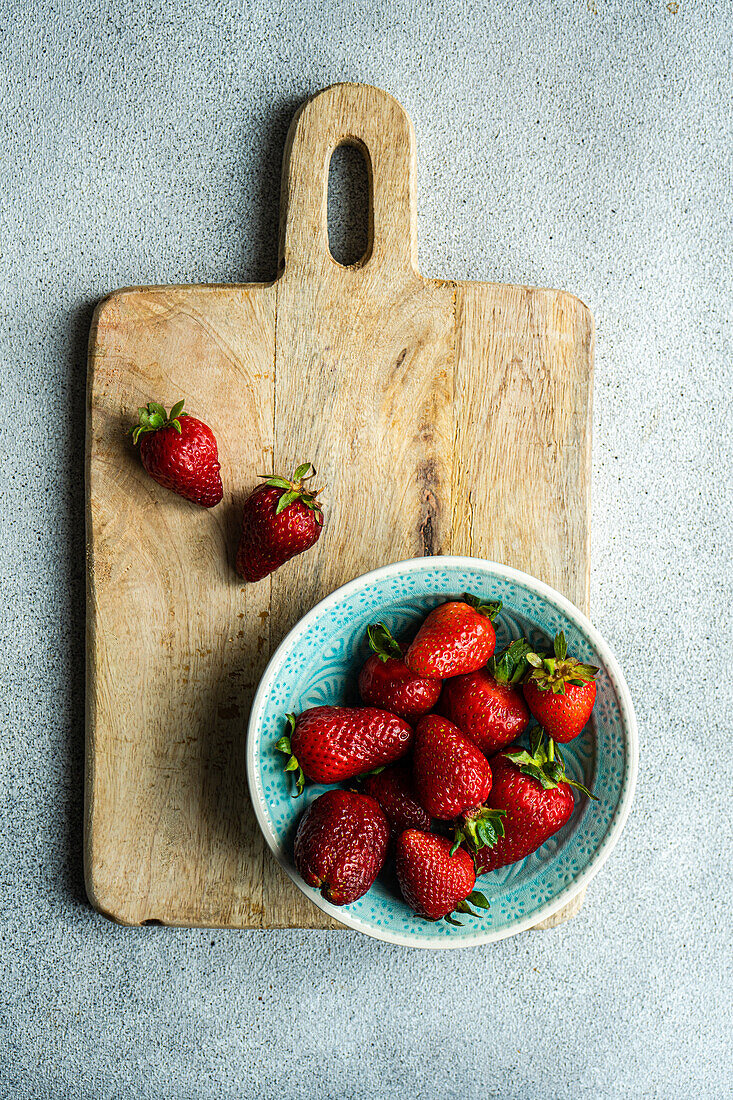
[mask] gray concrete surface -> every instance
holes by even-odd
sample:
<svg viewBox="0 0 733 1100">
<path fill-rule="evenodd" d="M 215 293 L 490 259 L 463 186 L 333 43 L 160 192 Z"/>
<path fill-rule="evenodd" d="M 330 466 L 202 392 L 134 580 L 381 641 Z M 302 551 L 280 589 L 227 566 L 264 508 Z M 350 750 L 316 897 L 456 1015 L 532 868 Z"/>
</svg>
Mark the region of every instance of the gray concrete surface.
<svg viewBox="0 0 733 1100">
<path fill-rule="evenodd" d="M 2 1 L 0 256 L 1 277 L 0 438 L 2 493 L 1 781 L 0 1096 L 20 1100 L 87 1098 L 510 1098 L 731 1097 L 730 754 L 730 585 L 731 29 L 730 4 L 661 0 L 456 3 L 239 3 Z M 279 163 L 290 114 L 309 92 L 343 78 L 377 83 L 394 93 L 412 114 L 419 140 L 420 254 L 425 273 L 565 287 L 592 305 L 597 321 L 593 503 L 592 615 L 625 665 L 638 709 L 643 749 L 637 799 L 626 833 L 576 920 L 554 931 L 448 955 L 412 953 L 346 934 L 122 930 L 97 917 L 85 903 L 81 874 L 83 735 L 83 474 L 85 341 L 94 301 L 121 284 L 268 279 L 275 271 Z"/>
</svg>

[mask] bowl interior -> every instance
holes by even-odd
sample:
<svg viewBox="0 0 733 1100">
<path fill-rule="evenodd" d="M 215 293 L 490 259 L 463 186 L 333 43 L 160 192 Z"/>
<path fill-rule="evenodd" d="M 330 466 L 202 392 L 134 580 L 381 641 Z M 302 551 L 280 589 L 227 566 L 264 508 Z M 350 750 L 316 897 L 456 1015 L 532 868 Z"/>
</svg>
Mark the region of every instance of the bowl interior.
<svg viewBox="0 0 733 1100">
<path fill-rule="evenodd" d="M 270 661 L 255 699 L 250 722 L 248 753 L 250 787 L 259 823 L 278 861 L 317 905 L 344 923 L 379 938 L 423 946 L 459 946 L 499 938 L 523 930 L 557 910 L 578 892 L 602 862 L 621 828 L 631 799 L 635 761 L 634 724 L 628 694 L 613 656 L 585 618 L 553 590 L 516 571 L 471 559 L 423 559 L 389 566 L 351 582 L 327 598 L 294 627 Z M 598 803 L 579 795 L 571 821 L 532 856 L 476 880 L 492 906 L 483 918 L 460 917 L 462 928 L 415 918 L 401 897 L 392 871 L 386 870 L 366 895 L 349 906 L 334 908 L 300 880 L 292 860 L 293 836 L 303 809 L 327 788 L 308 784 L 302 798 L 292 798 L 291 778 L 282 771 L 283 756 L 273 746 L 284 731 L 284 715 L 322 704 L 357 704 L 356 677 L 369 652 L 364 636 L 368 624 L 382 619 L 397 636 L 414 631 L 422 617 L 437 604 L 467 592 L 504 602 L 495 624 L 499 647 L 524 634 L 538 647 L 547 646 L 556 632 L 564 629 L 570 650 L 584 661 L 600 666 L 597 701 L 592 721 L 583 734 L 562 748 L 569 775 L 596 792 Z"/>
</svg>

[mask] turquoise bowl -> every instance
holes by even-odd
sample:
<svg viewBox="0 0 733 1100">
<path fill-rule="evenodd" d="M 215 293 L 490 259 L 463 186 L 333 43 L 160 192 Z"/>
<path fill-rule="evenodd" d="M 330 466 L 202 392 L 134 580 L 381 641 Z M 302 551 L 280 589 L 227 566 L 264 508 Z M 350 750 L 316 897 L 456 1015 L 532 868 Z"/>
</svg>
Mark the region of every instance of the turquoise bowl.
<svg viewBox="0 0 733 1100">
<path fill-rule="evenodd" d="M 485 943 L 518 933 L 553 915 L 583 889 L 606 861 L 624 826 L 633 797 L 638 757 L 637 729 L 630 695 L 615 656 L 586 617 L 561 594 L 530 576 L 506 566 L 474 558 L 431 557 L 390 564 L 351 581 L 324 599 L 299 621 L 282 642 L 266 668 L 254 700 L 249 724 L 247 754 L 249 787 L 258 823 L 277 861 L 313 904 L 342 923 L 379 940 L 423 948 L 455 948 Z M 558 631 L 564 630 L 571 653 L 600 668 L 596 706 L 589 727 L 563 749 L 569 775 L 595 791 L 597 803 L 580 796 L 569 824 L 524 861 L 480 877 L 476 882 L 491 904 L 483 918 L 460 915 L 461 928 L 415 917 L 400 896 L 394 875 L 386 869 L 366 895 L 350 905 L 336 908 L 299 878 L 293 862 L 293 840 L 300 814 L 326 787 L 308 784 L 302 798 L 292 798 L 291 777 L 282 771 L 284 758 L 274 745 L 285 729 L 285 714 L 324 704 L 357 703 L 355 680 L 368 651 L 364 641 L 367 624 L 383 619 L 396 636 L 414 626 L 433 606 L 467 592 L 504 603 L 496 622 L 498 648 L 524 634 L 536 647 L 547 646 Z"/>
</svg>

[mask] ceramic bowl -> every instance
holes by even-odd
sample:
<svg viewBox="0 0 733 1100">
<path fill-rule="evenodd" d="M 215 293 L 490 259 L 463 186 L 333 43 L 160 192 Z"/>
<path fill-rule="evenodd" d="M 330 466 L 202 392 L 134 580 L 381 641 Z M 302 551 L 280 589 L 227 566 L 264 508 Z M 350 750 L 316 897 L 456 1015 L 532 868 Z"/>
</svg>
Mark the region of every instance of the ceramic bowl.
<svg viewBox="0 0 733 1100">
<path fill-rule="evenodd" d="M 377 939 L 415 947 L 450 948 L 478 945 L 518 933 L 553 915 L 583 889 L 604 864 L 621 833 L 631 805 L 637 766 L 637 729 L 630 695 L 615 656 L 587 618 L 561 594 L 530 576 L 509 567 L 474 558 L 431 557 L 390 564 L 347 583 L 320 602 L 286 636 L 266 668 L 253 703 L 248 734 L 247 758 L 250 793 L 259 824 L 276 860 L 315 905 L 344 924 Z M 331 905 L 299 878 L 293 862 L 293 842 L 298 820 L 306 806 L 327 788 L 308 783 L 302 797 L 292 798 L 291 776 L 283 772 L 284 756 L 273 747 L 285 729 L 284 715 L 322 704 L 355 704 L 357 672 L 368 654 L 365 639 L 366 625 L 382 619 L 396 636 L 411 629 L 434 605 L 467 592 L 504 603 L 496 622 L 497 649 L 523 634 L 537 647 L 548 646 L 556 632 L 564 630 L 570 652 L 600 668 L 596 706 L 588 729 L 563 748 L 569 775 L 596 792 L 597 803 L 580 796 L 570 823 L 527 859 L 478 878 L 477 884 L 491 904 L 482 918 L 461 915 L 462 927 L 428 922 L 413 915 L 401 897 L 393 874 L 387 869 L 363 898 L 342 908 Z"/>
</svg>

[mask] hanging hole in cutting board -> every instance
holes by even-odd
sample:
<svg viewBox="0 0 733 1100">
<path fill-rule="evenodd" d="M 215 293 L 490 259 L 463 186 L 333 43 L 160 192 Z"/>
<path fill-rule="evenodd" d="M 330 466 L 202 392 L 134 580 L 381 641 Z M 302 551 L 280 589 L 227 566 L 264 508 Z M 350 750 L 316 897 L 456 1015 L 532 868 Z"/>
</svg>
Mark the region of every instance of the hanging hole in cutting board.
<svg viewBox="0 0 733 1100">
<path fill-rule="evenodd" d="M 332 258 L 341 265 L 347 267 L 365 263 L 371 250 L 373 212 L 372 208 L 370 175 L 367 151 L 353 140 L 339 144 L 334 150 L 330 162 L 328 178 L 327 214 L 329 248 Z"/>
</svg>

